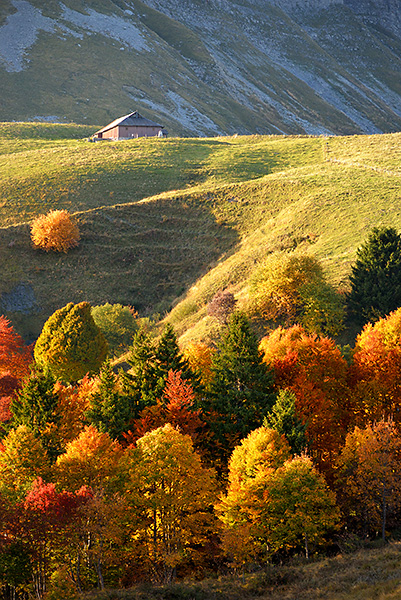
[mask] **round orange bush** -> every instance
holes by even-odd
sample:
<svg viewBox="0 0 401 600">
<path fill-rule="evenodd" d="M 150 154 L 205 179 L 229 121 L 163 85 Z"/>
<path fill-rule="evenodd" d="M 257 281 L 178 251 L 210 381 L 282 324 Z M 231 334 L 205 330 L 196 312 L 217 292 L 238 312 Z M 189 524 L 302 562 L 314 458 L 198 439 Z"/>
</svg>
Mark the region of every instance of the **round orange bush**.
<svg viewBox="0 0 401 600">
<path fill-rule="evenodd" d="M 80 238 L 79 230 L 75 219 L 65 210 L 51 210 L 48 214 L 39 216 L 33 223 L 31 229 L 31 237 L 34 247 L 43 249 L 47 251 L 67 252 L 71 248 L 77 246 Z"/>
</svg>

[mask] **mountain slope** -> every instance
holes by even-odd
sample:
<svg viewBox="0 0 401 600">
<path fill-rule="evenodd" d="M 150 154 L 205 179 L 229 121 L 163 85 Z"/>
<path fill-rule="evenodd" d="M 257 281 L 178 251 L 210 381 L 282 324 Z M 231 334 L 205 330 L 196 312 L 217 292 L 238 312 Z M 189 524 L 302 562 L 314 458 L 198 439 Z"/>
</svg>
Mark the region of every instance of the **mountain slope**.
<svg viewBox="0 0 401 600">
<path fill-rule="evenodd" d="M 164 124 L 173 135 L 207 135 L 243 133 L 375 133 L 401 130 L 401 75 L 400 2 L 337 0 L 298 2 L 291 0 L 100 0 L 88 3 L 78 0 L 53 1 L 35 0 L 3 0 L 0 7 L 0 75 L 3 92 L 0 99 L 0 120 L 49 120 L 104 124 L 134 108 Z"/>
</svg>

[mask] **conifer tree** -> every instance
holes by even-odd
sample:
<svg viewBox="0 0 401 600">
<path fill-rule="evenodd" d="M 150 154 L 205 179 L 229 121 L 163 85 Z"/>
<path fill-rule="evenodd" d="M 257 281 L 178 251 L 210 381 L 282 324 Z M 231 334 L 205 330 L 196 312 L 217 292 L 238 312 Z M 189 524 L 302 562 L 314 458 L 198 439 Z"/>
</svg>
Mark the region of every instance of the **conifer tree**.
<svg viewBox="0 0 401 600">
<path fill-rule="evenodd" d="M 176 335 L 172 326 L 167 324 L 159 341 L 155 343 L 146 332 L 140 331 L 135 334 L 130 356 L 128 361 L 132 368 L 133 374 L 123 376 L 127 392 L 133 397 L 133 403 L 140 411 L 146 406 L 154 405 L 162 397 L 169 371 L 180 371 L 182 380 L 188 380 L 197 392 L 200 388 L 200 380 L 191 368 L 188 361 L 181 352 L 179 348 Z"/>
<path fill-rule="evenodd" d="M 40 439 L 50 458 L 55 459 L 61 450 L 56 432 L 57 426 L 60 420 L 60 415 L 58 410 L 58 396 L 54 389 L 55 379 L 50 372 L 44 372 L 37 370 L 36 372 L 32 372 L 31 376 L 25 383 L 19 392 L 16 398 L 13 399 L 10 407 L 13 417 L 12 423 L 15 428 L 21 425 L 25 425 L 34 435 L 38 439 Z"/>
<path fill-rule="evenodd" d="M 401 237 L 394 227 L 376 227 L 371 232 L 366 242 L 357 250 L 357 258 L 350 277 L 351 291 L 348 297 L 348 304 L 358 323 L 362 326 L 369 321 L 375 321 L 401 306 Z"/>
<path fill-rule="evenodd" d="M 91 305 L 85 301 L 78 304 L 70 303 L 53 313 L 46 322 L 35 346 L 34 355 L 36 362 L 40 365 L 49 369 L 55 377 L 68 382 L 77 381 L 83 378 L 87 373 L 92 374 L 97 372 L 107 355 L 108 349 L 105 337 L 95 323 L 91 314 Z"/>
<path fill-rule="evenodd" d="M 291 448 L 293 454 L 296 455 L 305 451 L 307 444 L 306 432 L 306 427 L 296 415 L 296 397 L 293 391 L 288 389 L 284 389 L 279 392 L 276 401 L 272 409 L 268 414 L 265 419 L 264 425 L 275 430 L 280 434 L 284 434 Z"/>
<path fill-rule="evenodd" d="M 91 396 L 90 407 L 85 416 L 89 423 L 93 424 L 101 434 L 107 432 L 113 439 L 121 437 L 123 432 L 127 430 L 130 417 L 130 411 L 129 398 L 118 389 L 118 385 L 117 378 L 112 369 L 110 362 L 106 361 L 102 368 L 100 375 L 100 385 L 98 391 Z"/>
<path fill-rule="evenodd" d="M 251 329 L 248 319 L 243 313 L 237 312 L 230 317 L 227 328 L 223 336 L 217 352 L 213 357 L 212 370 L 213 374 L 209 397 L 205 407 L 208 411 L 212 431 L 222 445 L 221 449 L 226 462 L 237 442 L 254 429 L 262 424 L 264 418 L 274 402 L 273 387 L 273 377 L 267 365 L 263 363 L 256 336 Z"/>
</svg>

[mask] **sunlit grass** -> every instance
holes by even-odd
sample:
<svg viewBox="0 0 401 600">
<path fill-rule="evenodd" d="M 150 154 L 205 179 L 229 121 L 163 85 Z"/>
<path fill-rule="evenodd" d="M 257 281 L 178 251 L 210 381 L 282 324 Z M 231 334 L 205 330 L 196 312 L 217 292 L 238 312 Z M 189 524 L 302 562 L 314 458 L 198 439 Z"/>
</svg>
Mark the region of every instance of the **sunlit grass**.
<svg viewBox="0 0 401 600">
<path fill-rule="evenodd" d="M 0 283 L 3 292 L 9 292 L 22 281 L 34 288 L 38 308 L 38 323 L 55 309 L 70 301 L 87 300 L 96 304 L 108 301 L 136 305 L 141 314 L 159 313 L 169 318 L 185 342 L 207 336 L 212 324 L 206 316 L 206 304 L 217 290 L 228 287 L 236 293 L 240 304 L 246 301 L 248 277 L 267 252 L 300 247 L 318 256 L 333 284 L 344 288 L 357 249 L 374 225 L 392 225 L 401 229 L 400 182 L 400 134 L 330 138 L 290 136 L 233 136 L 209 138 L 138 139 L 126 142 L 89 143 L 86 137 L 96 129 L 82 126 L 29 123 L 0 124 L 0 245 L 3 261 Z M 82 240 L 79 248 L 63 256 L 34 252 L 30 246 L 28 224 L 38 215 L 52 209 L 66 209 L 76 214 L 80 224 Z M 31 333 L 31 315 L 11 314 L 33 335 L 37 334 L 36 324 Z"/>
</svg>

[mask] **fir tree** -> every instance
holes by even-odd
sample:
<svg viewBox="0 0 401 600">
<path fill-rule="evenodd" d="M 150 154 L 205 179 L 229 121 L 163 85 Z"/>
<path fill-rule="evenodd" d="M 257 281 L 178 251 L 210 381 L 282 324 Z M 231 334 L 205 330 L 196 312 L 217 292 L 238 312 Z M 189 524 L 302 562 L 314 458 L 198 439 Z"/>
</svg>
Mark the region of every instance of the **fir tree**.
<svg viewBox="0 0 401 600">
<path fill-rule="evenodd" d="M 300 454 L 306 449 L 307 441 L 305 432 L 306 428 L 299 419 L 296 414 L 295 403 L 296 398 L 294 392 L 285 388 L 279 392 L 277 399 L 272 409 L 265 418 L 264 425 L 275 430 L 280 434 L 284 434 L 289 444 L 294 455 Z"/>
<path fill-rule="evenodd" d="M 358 323 L 362 325 L 369 321 L 375 321 L 401 306 L 401 237 L 393 227 L 383 228 L 373 228 L 365 244 L 358 249 L 356 262 L 352 269 L 352 273 L 350 277 L 351 291 L 348 297 L 348 305 Z"/>
<path fill-rule="evenodd" d="M 128 361 L 132 368 L 132 374 L 123 375 L 125 389 L 132 399 L 132 405 L 137 407 L 139 412 L 143 407 L 152 405 L 162 398 L 169 371 L 180 371 L 183 381 L 188 380 L 197 392 L 200 388 L 199 378 L 190 367 L 189 362 L 180 351 L 176 335 L 172 326 L 167 324 L 158 343 L 152 340 L 147 333 L 140 331 L 135 334 Z"/>
<path fill-rule="evenodd" d="M 36 372 L 32 372 L 31 376 L 25 383 L 19 392 L 16 398 L 13 398 L 10 408 L 13 416 L 12 422 L 12 426 L 16 428 L 20 425 L 25 425 L 34 435 L 38 439 L 40 439 L 50 458 L 54 460 L 61 451 L 60 445 L 56 431 L 58 423 L 60 422 L 60 415 L 58 411 L 58 396 L 54 389 L 55 379 L 51 373 L 38 370 Z"/>
<path fill-rule="evenodd" d="M 118 388 L 117 378 L 112 369 L 110 362 L 108 360 L 103 366 L 100 375 L 100 386 L 98 390 L 91 398 L 91 405 L 85 416 L 88 422 L 96 427 L 99 432 L 103 433 L 107 432 L 113 439 L 120 438 L 123 432 L 127 431 L 131 414 L 129 400 Z"/>
<path fill-rule="evenodd" d="M 206 408 L 209 415 L 210 426 L 216 438 L 222 445 L 221 449 L 223 461 L 226 462 L 235 445 L 251 431 L 262 424 L 264 418 L 274 402 L 272 374 L 262 359 L 258 346 L 257 338 L 251 329 L 248 319 L 244 314 L 237 312 L 230 317 L 227 328 L 216 353 L 213 357 L 212 368 L 213 375 L 209 396 L 206 402 Z"/>
</svg>

